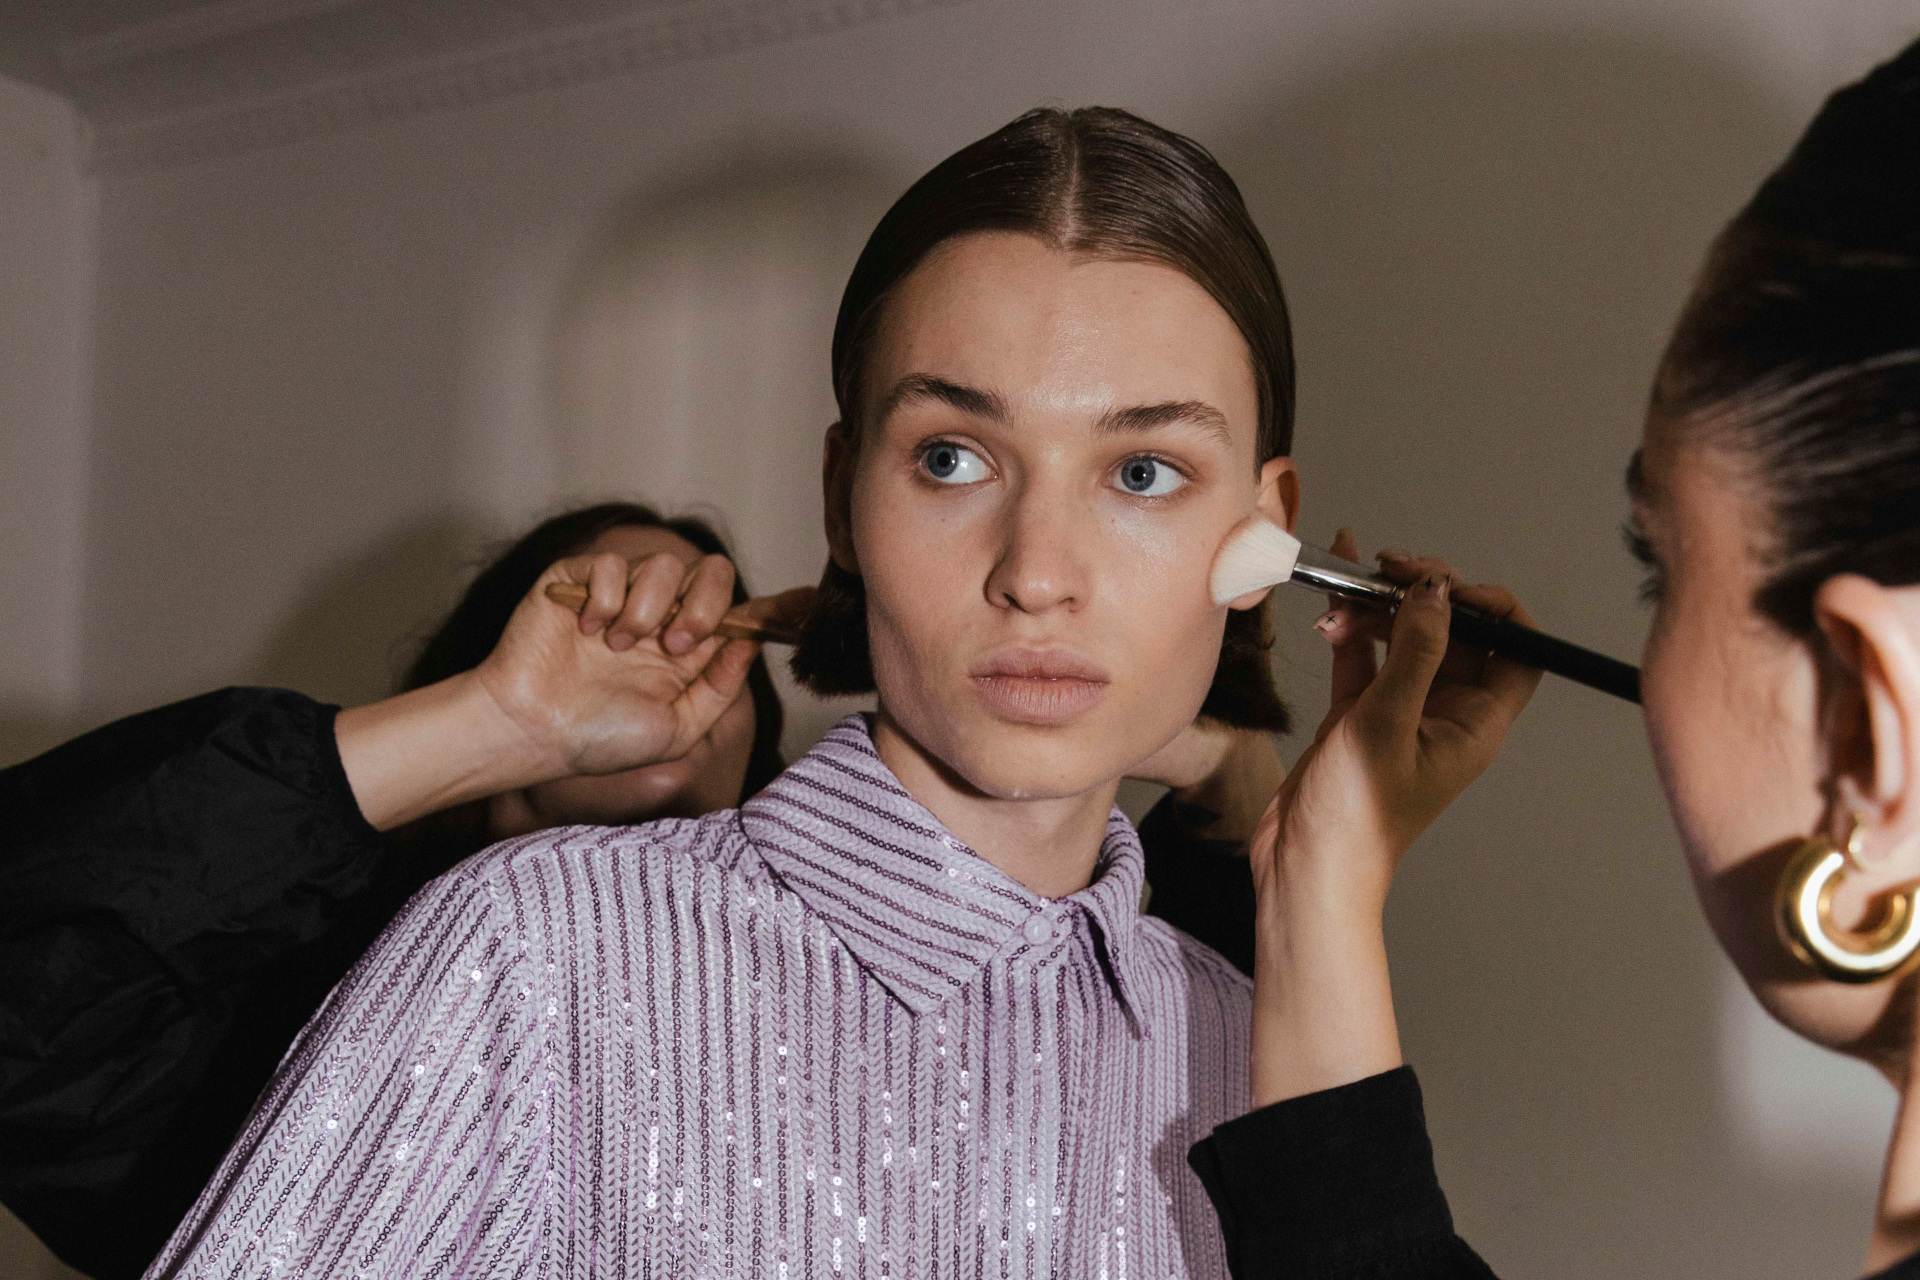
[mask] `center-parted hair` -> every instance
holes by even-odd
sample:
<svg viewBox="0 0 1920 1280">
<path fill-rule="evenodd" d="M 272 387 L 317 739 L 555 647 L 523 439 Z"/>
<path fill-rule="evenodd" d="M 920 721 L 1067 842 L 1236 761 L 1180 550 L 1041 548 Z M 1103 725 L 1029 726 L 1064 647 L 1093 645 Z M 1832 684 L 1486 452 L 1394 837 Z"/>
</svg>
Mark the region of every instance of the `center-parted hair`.
<svg viewBox="0 0 1920 1280">
<path fill-rule="evenodd" d="M 1180 271 L 1208 292 L 1232 320 L 1246 344 L 1259 413 L 1254 466 L 1290 452 L 1294 403 L 1294 368 L 1287 306 L 1272 258 L 1232 179 L 1200 144 L 1119 109 L 1093 107 L 1071 111 L 1035 109 L 944 160 L 912 185 L 880 220 L 855 265 L 839 306 L 832 346 L 832 377 L 843 430 L 859 445 L 867 357 L 893 291 L 938 245 L 964 235 L 993 231 L 1030 235 L 1064 252 L 1160 264 Z M 823 695 L 874 691 L 862 580 L 829 562 L 816 608 L 792 657 L 792 669 L 802 684 Z M 1268 605 L 1228 616 L 1218 668 L 1200 714 L 1236 727 L 1286 731 L 1289 713 L 1272 685 Z"/>
</svg>

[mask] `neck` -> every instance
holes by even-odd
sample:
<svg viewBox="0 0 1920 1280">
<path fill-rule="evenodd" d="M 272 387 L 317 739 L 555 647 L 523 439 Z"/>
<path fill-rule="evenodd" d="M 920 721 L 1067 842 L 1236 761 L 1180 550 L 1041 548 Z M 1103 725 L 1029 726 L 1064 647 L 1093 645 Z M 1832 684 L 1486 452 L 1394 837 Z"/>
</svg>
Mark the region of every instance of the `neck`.
<svg viewBox="0 0 1920 1280">
<path fill-rule="evenodd" d="M 1061 898 L 1088 887 L 1104 841 L 1107 820 L 1119 785 L 1117 779 L 1085 793 L 1040 799 L 1006 799 L 981 793 L 920 747 L 881 708 L 875 719 L 874 744 L 880 757 L 906 790 L 947 828 L 988 861 L 1040 897 Z"/>
<path fill-rule="evenodd" d="M 1869 1273 L 1883 1270 L 1920 1250 L 1920 1055 L 1909 1050 L 1881 1067 L 1901 1096 L 1885 1164 L 1873 1235 L 1866 1260 Z M 1915 996 L 1905 991 L 1896 994 L 1894 1000 L 1914 1001 Z"/>
</svg>

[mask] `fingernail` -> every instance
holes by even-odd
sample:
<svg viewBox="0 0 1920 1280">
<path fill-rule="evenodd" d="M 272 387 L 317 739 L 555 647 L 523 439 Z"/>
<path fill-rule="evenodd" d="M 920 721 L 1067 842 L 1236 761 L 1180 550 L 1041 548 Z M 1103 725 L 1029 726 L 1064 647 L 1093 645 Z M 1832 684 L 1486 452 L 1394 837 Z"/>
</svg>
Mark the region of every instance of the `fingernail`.
<svg viewBox="0 0 1920 1280">
<path fill-rule="evenodd" d="M 608 648 L 615 652 L 623 652 L 634 645 L 636 641 L 630 633 L 620 632 L 610 635 L 607 639 Z"/>
<path fill-rule="evenodd" d="M 675 628 L 667 633 L 664 642 L 664 646 L 668 652 L 677 656 L 684 653 L 693 647 L 693 639 L 690 633 L 683 629 Z"/>
<path fill-rule="evenodd" d="M 1425 585 L 1436 600 L 1443 603 L 1447 601 L 1450 593 L 1451 579 L 1447 577 L 1430 577 L 1426 581 Z"/>
<path fill-rule="evenodd" d="M 1377 559 L 1383 561 L 1405 562 L 1413 558 L 1410 553 L 1396 550 L 1384 550 L 1377 553 Z"/>
<path fill-rule="evenodd" d="M 1316 619 L 1312 626 L 1323 635 L 1330 635 L 1336 628 L 1338 622 L 1337 613 L 1330 611 Z"/>
</svg>

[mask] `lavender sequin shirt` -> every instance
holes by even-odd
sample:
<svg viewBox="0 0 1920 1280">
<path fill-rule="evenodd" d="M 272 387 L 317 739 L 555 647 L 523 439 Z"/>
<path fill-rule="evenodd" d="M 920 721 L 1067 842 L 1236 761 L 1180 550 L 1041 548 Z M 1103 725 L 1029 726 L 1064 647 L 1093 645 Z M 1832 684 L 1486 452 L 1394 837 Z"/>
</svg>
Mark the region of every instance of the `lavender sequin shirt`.
<svg viewBox="0 0 1920 1280">
<path fill-rule="evenodd" d="M 743 809 L 637 827 L 563 829 L 493 847 L 422 891 L 327 1001 L 290 1052 L 223 1166 L 148 1275 L 204 1277 L 1068 1277 L 1104 1280 L 1226 1275 L 1218 1220 L 1185 1159 L 1190 1144 L 1247 1107 L 1249 984 L 1213 951 L 1138 911 L 1143 861 L 1132 827 L 1114 812 L 1091 887 L 1059 901 L 1037 897 L 967 848 L 905 792 L 875 754 L 864 717 L 851 717 Z"/>
</svg>

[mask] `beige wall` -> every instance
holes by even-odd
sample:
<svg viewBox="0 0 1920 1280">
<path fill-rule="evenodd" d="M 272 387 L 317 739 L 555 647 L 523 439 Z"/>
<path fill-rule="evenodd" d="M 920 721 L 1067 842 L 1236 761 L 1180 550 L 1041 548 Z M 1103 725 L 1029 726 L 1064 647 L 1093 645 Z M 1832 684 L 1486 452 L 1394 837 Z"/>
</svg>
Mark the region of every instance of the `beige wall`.
<svg viewBox="0 0 1920 1280">
<path fill-rule="evenodd" d="M 8 603 L 0 609 L 0 759 L 11 758 L 73 723 L 80 684 L 79 633 L 85 576 L 86 465 L 85 362 L 95 183 L 84 171 L 80 121 L 64 99 L 0 79 L 0 598 Z"/>
<path fill-rule="evenodd" d="M 822 558 L 813 453 L 832 404 L 825 385 L 827 318 L 860 237 L 893 192 L 933 160 L 1036 102 L 1114 102 L 1198 135 L 1240 179 L 1276 251 L 1294 308 L 1301 372 L 1299 445 L 1310 539 L 1354 523 L 1365 544 L 1439 548 L 1474 574 L 1512 582 L 1554 628 L 1625 656 L 1639 647 L 1634 573 L 1618 546 L 1621 480 L 1652 364 L 1705 242 L 1787 147 L 1823 90 L 1920 25 L 1915 3 L 1683 0 L 1655 3 L 978 0 L 837 34 L 103 183 L 93 309 L 91 456 L 85 481 L 38 503 L 48 522 L 86 519 L 79 611 L 31 588 L 60 539 L 8 528 L 6 660 L 72 666 L 74 717 L 93 721 L 230 681 L 280 681 L 341 701 L 378 696 L 416 633 L 445 606 L 477 541 L 573 497 L 632 492 L 672 507 L 719 503 L 756 584 L 811 578 Z M 1407 1050 L 1420 1069 L 1459 1226 L 1504 1275 L 1847 1274 L 1862 1250 L 1886 1090 L 1820 1054 L 1781 1058 L 1699 923 L 1631 709 L 1550 680 L 1501 765 L 1426 838 L 1397 891 L 1390 922 Z M 1308 725 L 1320 714 L 1324 669 L 1303 599 L 1289 604 L 1281 672 Z M 8 684 L 0 695 L 19 753 L 68 722 Z M 796 748 L 832 713 L 795 702 Z M 1814 1161 L 1782 1154 L 1830 1129 Z"/>
</svg>

